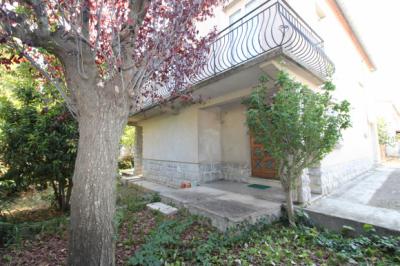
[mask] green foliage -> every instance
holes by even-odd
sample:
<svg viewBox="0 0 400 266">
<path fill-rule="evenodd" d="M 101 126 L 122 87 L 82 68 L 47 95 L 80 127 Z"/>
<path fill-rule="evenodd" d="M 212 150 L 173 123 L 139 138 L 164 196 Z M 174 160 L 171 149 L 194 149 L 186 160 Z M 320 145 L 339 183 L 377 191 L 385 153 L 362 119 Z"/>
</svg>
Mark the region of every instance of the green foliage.
<svg viewBox="0 0 400 266">
<path fill-rule="evenodd" d="M 320 246 L 328 249 L 338 254 L 338 259 L 344 263 L 348 262 L 355 263 L 361 262 L 368 265 L 368 262 L 375 262 L 383 263 L 380 265 L 391 265 L 400 263 L 400 238 L 392 236 L 380 236 L 370 232 L 366 235 L 355 237 L 348 237 L 338 234 L 326 231 L 324 231 L 319 233 L 313 241 Z"/>
<path fill-rule="evenodd" d="M 118 168 L 121 169 L 129 169 L 133 168 L 133 161 L 134 163 L 132 152 L 134 146 L 135 138 L 135 128 L 132 126 L 127 125 L 124 130 L 123 134 L 121 138 L 120 143 L 125 150 L 126 154 L 125 154 L 119 158 L 118 163 Z"/>
<path fill-rule="evenodd" d="M 10 66 L 10 70 L 0 65 L 0 96 L 2 96 L 13 101 L 13 103 L 17 103 L 13 96 L 13 90 L 19 87 L 33 87 L 38 88 L 43 83 L 37 71 L 34 71 L 29 63 L 21 63 L 19 64 L 15 64 Z M 10 57 L 16 53 L 8 48 L 0 47 L 0 53 L 6 57 Z"/>
<path fill-rule="evenodd" d="M 130 156 L 125 156 L 127 157 L 120 158 L 118 161 L 118 168 L 121 169 L 129 169 L 133 168 L 133 162 L 132 164 L 133 158 Z"/>
<path fill-rule="evenodd" d="M 124 130 L 120 143 L 125 147 L 130 150 L 133 148 L 135 140 L 135 127 L 127 125 Z"/>
<path fill-rule="evenodd" d="M 395 137 L 395 142 L 400 142 L 400 132 L 397 131 Z"/>
<path fill-rule="evenodd" d="M 26 190 L 31 184 L 39 188 L 46 188 L 50 184 L 54 190 L 55 198 L 59 207 L 63 210 L 69 209 L 69 198 L 72 185 L 72 176 L 76 154 L 78 134 L 77 125 L 64 106 L 60 99 L 52 88 L 42 84 L 38 87 L 33 87 L 26 82 L 30 78 L 26 77 L 20 81 L 6 80 L 2 85 L 6 84 L 12 88 L 12 92 L 0 98 L 0 159 L 7 169 L 0 179 L 3 190 L 7 186 L 15 191 Z M 21 64 L 17 73 L 27 75 L 26 64 Z M 34 71 L 29 77 L 34 79 Z"/>
<path fill-rule="evenodd" d="M 36 235 L 41 234 L 58 234 L 62 232 L 66 229 L 68 222 L 67 217 L 63 216 L 58 217 L 43 221 L 33 222 L 14 223 L 4 222 L 0 221 L 0 246 L 2 245 L 7 246 L 13 244 L 20 245 L 22 240 L 33 239 Z"/>
<path fill-rule="evenodd" d="M 129 261 L 129 265 L 149 265 L 160 266 L 165 264 L 169 260 L 164 260 L 164 258 L 172 258 L 172 261 L 179 262 L 178 253 L 183 252 L 185 247 L 181 245 L 181 236 L 184 231 L 194 222 L 190 217 L 180 221 L 174 220 L 166 221 L 160 224 L 157 229 L 152 232 L 146 239 L 147 243 L 144 244 L 141 248 Z"/>
<path fill-rule="evenodd" d="M 282 221 L 272 224 L 262 220 L 253 225 L 244 223 L 229 229 L 223 233 L 210 226 L 207 221 L 196 216 L 191 216 L 186 212 L 180 211 L 176 216 L 168 217 L 144 209 L 145 204 L 153 200 L 157 200 L 157 194 L 151 193 L 137 186 L 117 186 L 117 203 L 118 207 L 115 219 L 117 227 L 121 229 L 118 238 L 117 252 L 119 259 L 134 251 L 133 255 L 126 263 L 132 265 L 400 265 L 400 237 L 390 236 L 378 236 L 371 225 L 364 225 L 365 235 L 354 237 L 348 237 L 342 234 L 324 230 L 313 226 L 308 222 L 309 218 L 305 213 L 301 214 L 306 224 L 299 223 L 297 227 L 287 227 Z M 38 222 L 14 222 L 0 223 L 0 237 L 9 243 L 17 244 L 28 239 L 38 239 L 33 245 L 40 247 L 42 241 L 40 235 L 64 235 L 68 222 L 65 216 Z M 0 263 L 6 260 L 13 260 L 6 251 Z"/>
<path fill-rule="evenodd" d="M 341 130 L 350 127 L 350 118 L 349 113 L 350 105 L 346 100 L 339 103 L 334 103 L 332 98 L 331 93 L 335 88 L 333 84 L 328 81 L 322 88 L 322 92 L 315 92 L 311 90 L 304 85 L 292 79 L 285 73 L 281 72 L 278 76 L 277 83 L 279 89 L 274 96 L 271 104 L 268 98 L 267 89 L 265 80 L 261 82 L 257 88 L 245 102 L 248 108 L 247 113 L 247 123 L 257 139 L 264 144 L 265 149 L 278 161 L 280 165 L 286 165 L 288 162 L 288 157 L 291 156 L 293 161 L 300 165 L 298 168 L 306 168 L 318 162 L 332 150 L 341 137 Z"/>
<path fill-rule="evenodd" d="M 154 202 L 154 199 L 159 199 L 159 194 L 155 193 L 145 193 L 144 189 L 138 186 L 130 185 L 117 185 L 117 197 L 116 202 L 118 206 L 123 206 L 129 209 L 131 208 L 134 212 L 142 210 L 147 203 Z M 142 206 L 140 207 L 134 207 L 136 206 Z"/>
<path fill-rule="evenodd" d="M 267 81 L 264 77 L 258 86 L 244 102 L 247 107 L 246 115 L 248 127 L 258 142 L 263 144 L 265 149 L 276 161 L 278 173 L 283 186 L 288 193 L 295 187 L 303 170 L 316 164 L 332 151 L 342 135 L 342 130 L 350 127 L 350 104 L 346 101 L 334 103 L 331 93 L 336 87 L 330 82 L 326 82 L 319 92 L 313 91 L 303 84 L 291 78 L 285 72 L 280 72 L 277 77 L 277 81 L 274 88 L 269 88 L 277 91 L 271 99 L 267 86 Z M 289 217 L 293 214 L 293 210 L 288 210 Z"/>
<path fill-rule="evenodd" d="M 383 118 L 379 118 L 377 122 L 378 138 L 379 144 L 382 145 L 393 145 L 394 141 L 394 139 L 389 136 L 391 135 L 389 135 L 386 121 Z"/>
<path fill-rule="evenodd" d="M 117 206 L 119 206 L 120 213 L 117 213 L 117 220 L 119 220 L 118 225 L 122 219 L 125 215 L 124 212 L 138 212 L 144 209 L 148 203 L 160 201 L 161 199 L 158 193 L 145 193 L 140 187 L 136 186 L 126 186 L 118 185 L 117 188 L 118 193 L 117 194 Z"/>
<path fill-rule="evenodd" d="M 340 265 L 355 263 L 368 265 L 379 262 L 383 265 L 391 265 L 400 262 L 400 238 L 371 235 L 355 237 L 348 237 L 335 233 L 300 224 L 298 227 L 284 227 L 281 223 L 269 224 L 265 221 L 261 221 L 255 225 L 243 224 L 230 229 L 224 233 L 212 231 L 205 237 L 192 236 L 191 241 L 185 241 L 188 231 L 193 231 L 193 225 L 196 224 L 196 219 L 189 216 L 171 221 L 169 220 L 162 223 L 146 237 L 146 241 L 129 261 L 130 265 L 251 265 L 326 265 Z"/>
</svg>

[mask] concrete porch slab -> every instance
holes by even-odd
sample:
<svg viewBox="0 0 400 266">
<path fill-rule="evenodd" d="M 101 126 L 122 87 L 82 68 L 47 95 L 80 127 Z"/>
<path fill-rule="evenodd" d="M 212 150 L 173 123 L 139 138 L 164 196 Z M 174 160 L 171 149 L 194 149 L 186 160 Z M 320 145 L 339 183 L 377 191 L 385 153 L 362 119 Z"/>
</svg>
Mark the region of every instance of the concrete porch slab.
<svg viewBox="0 0 400 266">
<path fill-rule="evenodd" d="M 227 181 L 222 181 L 218 183 L 219 188 L 210 187 L 210 183 L 206 186 L 201 186 L 185 189 L 176 189 L 159 184 L 154 183 L 146 180 L 139 180 L 134 183 L 146 189 L 159 193 L 162 201 L 168 204 L 173 204 L 178 207 L 185 207 L 191 214 L 201 215 L 210 218 L 213 225 L 223 232 L 227 228 L 241 223 L 245 221 L 253 223 L 260 219 L 264 219 L 270 222 L 277 220 L 281 215 L 281 203 L 277 200 L 273 201 L 257 198 L 247 193 L 240 193 L 242 188 L 247 191 L 247 184 L 231 182 Z M 223 190 L 223 185 L 225 183 L 231 190 Z M 266 193 L 267 189 L 262 191 Z M 274 190 L 271 187 L 270 191 Z M 233 190 L 238 192 L 231 192 Z"/>
<path fill-rule="evenodd" d="M 253 178 L 250 180 L 248 180 L 248 183 L 242 183 L 226 181 L 217 181 L 205 184 L 203 186 L 216 189 L 238 194 L 243 195 L 248 195 L 256 199 L 270 201 L 278 203 L 285 203 L 285 195 L 282 187 L 279 182 L 270 181 L 270 182 L 257 178 Z M 257 184 L 270 186 L 270 188 L 264 190 L 260 189 L 253 188 L 248 186 L 250 184 Z"/>
<path fill-rule="evenodd" d="M 400 168 L 381 166 L 369 172 L 346 184 L 330 195 L 315 202 L 306 209 L 310 216 L 316 223 L 333 230 L 340 231 L 343 225 L 349 225 L 355 228 L 357 232 L 362 233 L 362 228 L 363 224 L 370 224 L 374 225 L 378 233 L 389 235 L 395 234 L 400 236 Z"/>
</svg>

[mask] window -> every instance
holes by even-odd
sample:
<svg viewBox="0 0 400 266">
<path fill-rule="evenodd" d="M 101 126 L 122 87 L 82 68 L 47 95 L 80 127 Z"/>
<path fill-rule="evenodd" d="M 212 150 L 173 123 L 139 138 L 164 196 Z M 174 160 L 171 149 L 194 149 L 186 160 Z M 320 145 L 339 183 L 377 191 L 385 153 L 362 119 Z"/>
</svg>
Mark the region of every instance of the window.
<svg viewBox="0 0 400 266">
<path fill-rule="evenodd" d="M 229 25 L 231 25 L 237 21 L 241 18 L 241 9 L 238 10 L 231 15 L 229 17 Z"/>
<path fill-rule="evenodd" d="M 260 5 L 260 1 L 258 0 L 250 0 L 245 6 L 245 13 L 247 14 L 253 10 Z"/>
</svg>

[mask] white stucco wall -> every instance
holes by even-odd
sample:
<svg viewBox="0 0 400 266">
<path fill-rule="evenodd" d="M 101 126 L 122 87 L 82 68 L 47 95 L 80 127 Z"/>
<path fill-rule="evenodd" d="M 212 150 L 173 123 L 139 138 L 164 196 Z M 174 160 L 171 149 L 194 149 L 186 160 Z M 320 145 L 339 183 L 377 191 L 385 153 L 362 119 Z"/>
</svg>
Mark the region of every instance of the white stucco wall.
<svg viewBox="0 0 400 266">
<path fill-rule="evenodd" d="M 219 107 L 214 107 L 207 109 L 202 109 L 198 110 L 198 127 L 199 137 L 198 141 L 199 145 L 199 152 L 198 157 L 200 163 L 221 162 L 221 113 Z"/>
<path fill-rule="evenodd" d="M 228 106 L 222 109 L 222 134 L 221 132 L 222 140 L 222 161 L 226 162 L 239 163 L 250 163 L 250 142 L 247 127 L 245 124 L 245 107 L 239 103 L 232 105 Z"/>
<path fill-rule="evenodd" d="M 325 157 L 321 163 L 319 174 L 319 180 L 314 180 L 318 185 L 320 191 L 313 191 L 325 193 L 329 192 L 339 185 L 371 168 L 378 159 L 378 149 L 376 141 L 376 128 L 375 121 L 368 116 L 368 109 L 372 104 L 371 90 L 376 89 L 369 85 L 371 77 L 371 73 L 364 63 L 362 58 L 349 37 L 325 1 L 321 0 L 288 0 L 289 3 L 324 40 L 324 49 L 331 60 L 334 62 L 336 70 L 333 76 L 333 81 L 336 86 L 336 90 L 334 94 L 335 99 L 340 100 L 348 100 L 351 104 L 351 113 L 352 127 L 344 131 L 342 140 L 334 151 Z"/>
<path fill-rule="evenodd" d="M 400 157 L 400 141 L 396 141 L 396 132 L 400 131 L 400 106 L 395 104 L 394 101 L 398 99 L 393 99 L 393 101 L 381 101 L 374 104 L 374 109 L 376 117 L 385 121 L 387 128 L 387 132 L 390 137 L 393 141 L 392 145 L 386 145 L 386 155 L 390 157 Z"/>
<path fill-rule="evenodd" d="M 192 107 L 181 110 L 177 115 L 168 115 L 158 116 L 141 122 L 140 124 L 143 128 L 143 158 L 147 159 L 185 162 L 198 163 L 198 131 L 197 108 Z"/>
<path fill-rule="evenodd" d="M 212 99 L 203 104 L 196 104 L 182 109 L 173 114 L 168 114 L 156 116 L 142 121 L 138 124 L 143 128 L 143 159 L 196 163 L 220 162 L 226 160 L 233 162 L 248 162 L 249 158 L 245 153 L 249 154 L 249 139 L 245 125 L 245 107 L 240 104 L 243 98 L 250 93 L 251 89 L 247 88 L 242 90 L 229 93 L 223 95 Z M 225 103 L 230 101 L 230 105 Z M 230 143 L 236 143 L 232 146 Z"/>
</svg>

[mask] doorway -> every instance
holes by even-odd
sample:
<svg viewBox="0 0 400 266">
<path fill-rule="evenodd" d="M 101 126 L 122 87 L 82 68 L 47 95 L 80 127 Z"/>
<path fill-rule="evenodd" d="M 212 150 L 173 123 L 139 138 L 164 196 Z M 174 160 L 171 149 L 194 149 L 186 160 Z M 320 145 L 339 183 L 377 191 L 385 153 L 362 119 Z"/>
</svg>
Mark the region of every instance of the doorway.
<svg viewBox="0 0 400 266">
<path fill-rule="evenodd" d="M 275 160 L 266 152 L 265 152 L 264 148 L 262 144 L 256 142 L 255 138 L 251 137 L 250 136 L 251 159 L 251 168 L 252 176 L 261 178 L 270 179 L 278 179 Z"/>
</svg>

